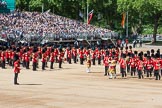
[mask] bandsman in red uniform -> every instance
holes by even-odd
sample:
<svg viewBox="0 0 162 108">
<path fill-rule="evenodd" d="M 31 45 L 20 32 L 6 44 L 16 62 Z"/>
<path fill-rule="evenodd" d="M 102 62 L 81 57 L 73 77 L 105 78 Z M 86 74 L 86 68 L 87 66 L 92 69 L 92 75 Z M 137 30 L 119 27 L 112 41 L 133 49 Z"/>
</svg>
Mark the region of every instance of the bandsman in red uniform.
<svg viewBox="0 0 162 108">
<path fill-rule="evenodd" d="M 90 72 L 91 64 L 91 59 L 89 54 L 87 57 L 87 62 L 86 60 L 87 67 L 86 72 L 89 73 Z"/>
</svg>

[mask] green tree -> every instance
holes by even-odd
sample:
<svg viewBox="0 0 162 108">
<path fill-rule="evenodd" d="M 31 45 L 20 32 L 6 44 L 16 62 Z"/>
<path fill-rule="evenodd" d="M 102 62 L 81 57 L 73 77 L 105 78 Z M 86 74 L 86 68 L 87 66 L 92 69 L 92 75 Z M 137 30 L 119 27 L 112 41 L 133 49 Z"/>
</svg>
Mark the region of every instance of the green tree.
<svg viewBox="0 0 162 108">
<path fill-rule="evenodd" d="M 156 37 L 158 28 L 160 24 L 160 20 L 162 16 L 162 0 L 135 0 L 134 3 L 134 10 L 135 8 L 138 12 L 143 14 L 143 17 L 148 17 L 142 20 L 144 21 L 145 19 L 145 21 L 148 20 L 149 22 L 149 23 L 153 24 L 153 38 L 152 43 L 156 42 Z"/>
</svg>

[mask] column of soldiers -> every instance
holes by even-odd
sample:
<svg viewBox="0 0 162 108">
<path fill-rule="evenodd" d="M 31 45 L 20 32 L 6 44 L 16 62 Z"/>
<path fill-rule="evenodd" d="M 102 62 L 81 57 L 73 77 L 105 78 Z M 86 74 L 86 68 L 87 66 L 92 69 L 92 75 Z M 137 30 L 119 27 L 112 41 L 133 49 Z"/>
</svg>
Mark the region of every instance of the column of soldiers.
<svg viewBox="0 0 162 108">
<path fill-rule="evenodd" d="M 34 46 L 18 46 L 20 47 L 12 46 L 10 47 L 0 46 L 0 65 L 2 69 L 6 69 L 6 64 L 9 66 L 14 67 L 14 58 L 16 54 L 19 58 L 20 62 L 24 68 L 29 69 L 30 69 L 30 63 L 32 66 L 32 70 L 35 71 L 40 67 L 39 62 L 41 59 L 42 65 L 42 70 L 45 70 L 48 66 L 48 62 L 50 62 L 50 69 L 54 69 L 54 63 L 59 63 L 58 67 L 62 69 L 62 64 L 65 60 L 66 61 L 70 64 L 79 62 L 82 66 L 87 59 L 92 62 L 91 63 L 87 62 L 88 66 L 89 64 L 94 66 L 96 65 L 96 61 L 98 61 L 97 65 L 101 65 L 103 60 L 103 64 L 105 67 L 105 76 L 109 76 L 110 79 L 115 78 L 116 78 L 117 71 L 116 66 L 118 64 L 120 65 L 120 69 L 121 77 L 126 79 L 129 73 L 132 77 L 136 76 L 140 79 L 144 78 L 144 74 L 147 77 L 151 77 L 155 76 L 155 80 L 160 80 L 162 73 L 162 57 L 160 54 L 160 50 L 155 51 L 152 49 L 151 51 L 147 51 L 146 53 L 142 52 L 132 51 L 132 47 L 130 46 L 125 48 L 121 47 L 122 48 L 116 47 L 103 48 L 95 47 L 90 48 L 82 47 L 78 48 L 74 47 L 69 47 L 69 46 L 65 49 L 61 47 L 61 46 L 57 48 L 52 46 L 44 46 L 40 47 Z"/>
</svg>

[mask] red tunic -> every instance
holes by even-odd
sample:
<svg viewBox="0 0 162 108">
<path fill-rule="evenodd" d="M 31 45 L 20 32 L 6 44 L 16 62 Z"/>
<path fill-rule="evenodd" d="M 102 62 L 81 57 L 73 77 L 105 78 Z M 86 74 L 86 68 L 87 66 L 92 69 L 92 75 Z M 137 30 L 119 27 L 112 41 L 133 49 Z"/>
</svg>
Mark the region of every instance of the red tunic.
<svg viewBox="0 0 162 108">
<path fill-rule="evenodd" d="M 20 65 L 18 61 L 14 62 L 14 73 L 20 73 Z"/>
<path fill-rule="evenodd" d="M 106 58 L 105 56 L 103 61 L 105 66 L 109 66 L 109 59 L 106 55 Z"/>
<path fill-rule="evenodd" d="M 156 60 L 153 62 L 154 70 L 159 70 L 160 68 L 160 64 L 158 60 Z"/>
<path fill-rule="evenodd" d="M 143 63 L 140 59 L 137 63 L 137 68 L 138 70 L 142 70 L 143 68 Z"/>
<path fill-rule="evenodd" d="M 124 69 L 126 68 L 126 62 L 122 57 L 119 61 L 120 67 Z"/>
</svg>

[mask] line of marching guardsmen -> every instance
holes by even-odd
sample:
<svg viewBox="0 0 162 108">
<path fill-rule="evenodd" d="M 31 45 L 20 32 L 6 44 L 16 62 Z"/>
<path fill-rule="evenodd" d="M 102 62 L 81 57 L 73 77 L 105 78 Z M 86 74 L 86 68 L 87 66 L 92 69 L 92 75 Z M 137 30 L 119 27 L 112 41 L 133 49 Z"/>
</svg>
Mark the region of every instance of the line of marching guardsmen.
<svg viewBox="0 0 162 108">
<path fill-rule="evenodd" d="M 33 70 L 34 71 L 36 71 L 39 65 L 39 60 L 41 60 L 42 64 L 42 70 L 44 70 L 48 66 L 48 62 L 50 62 L 50 69 L 54 69 L 54 63 L 59 63 L 59 68 L 62 68 L 62 62 L 67 61 L 70 65 L 72 62 L 72 58 L 75 64 L 79 61 L 82 66 L 84 62 L 88 56 L 88 67 L 90 67 L 92 63 L 92 65 L 96 65 L 96 60 L 98 60 L 98 65 L 102 65 L 102 60 L 105 67 L 105 74 L 103 75 L 107 76 L 108 75 L 110 79 L 115 78 L 116 78 L 116 65 L 119 64 L 120 66 L 120 71 L 122 78 L 127 77 L 128 72 L 132 76 L 138 75 L 138 79 L 144 78 L 145 73 L 147 77 L 151 77 L 155 76 L 155 80 L 160 80 L 162 73 L 162 57 L 160 54 L 160 50 L 159 50 L 155 53 L 156 52 L 152 49 L 151 51 L 147 51 L 146 53 L 142 52 L 132 51 L 132 47 L 130 46 L 125 48 L 113 47 L 101 49 L 97 47 L 95 48 L 86 48 L 82 47 L 78 48 L 74 47 L 68 47 L 65 49 L 61 47 L 55 48 L 57 47 L 47 46 L 40 47 L 34 46 L 29 47 L 27 46 L 18 46 L 20 47 L 12 46 L 8 47 L 0 46 L 0 66 L 4 69 L 6 68 L 6 64 L 14 68 L 15 75 L 14 82 L 15 84 L 19 84 L 17 82 L 18 73 L 20 72 L 20 62 L 25 69 L 29 69 L 30 62 L 32 62 Z"/>
</svg>

